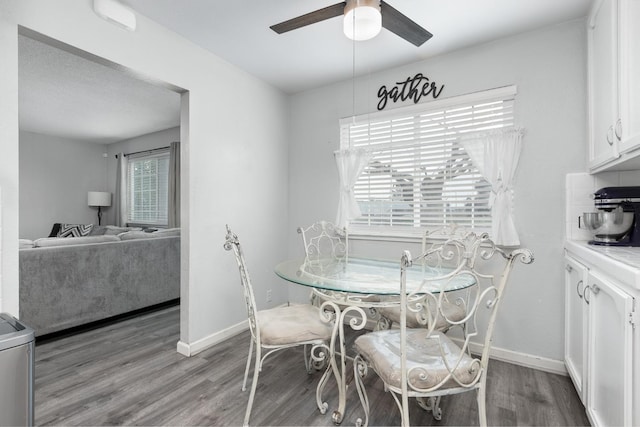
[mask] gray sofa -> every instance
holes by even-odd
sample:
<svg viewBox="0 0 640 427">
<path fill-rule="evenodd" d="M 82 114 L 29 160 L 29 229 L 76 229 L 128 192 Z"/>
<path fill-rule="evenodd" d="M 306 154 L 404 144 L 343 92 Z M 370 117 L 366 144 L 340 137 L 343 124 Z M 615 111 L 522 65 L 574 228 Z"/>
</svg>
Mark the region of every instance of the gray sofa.
<svg viewBox="0 0 640 427">
<path fill-rule="evenodd" d="M 35 240 L 35 247 L 21 244 L 19 256 L 20 268 L 20 287 L 19 292 L 20 320 L 35 330 L 36 337 L 175 300 L 180 297 L 180 237 L 174 233 L 161 234 L 138 232 L 131 232 L 115 236 L 96 236 Z"/>
</svg>

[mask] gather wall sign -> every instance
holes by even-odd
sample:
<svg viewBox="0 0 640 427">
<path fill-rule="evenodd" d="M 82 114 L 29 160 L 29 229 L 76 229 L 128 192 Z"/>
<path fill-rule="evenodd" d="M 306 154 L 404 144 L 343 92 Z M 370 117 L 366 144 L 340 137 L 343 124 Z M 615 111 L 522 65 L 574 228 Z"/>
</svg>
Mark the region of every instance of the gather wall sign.
<svg viewBox="0 0 640 427">
<path fill-rule="evenodd" d="M 417 104 L 422 97 L 431 95 L 434 99 L 440 96 L 445 84 L 439 86 L 421 73 L 417 73 L 414 77 L 409 77 L 404 81 L 396 82 L 394 87 L 389 88 L 385 85 L 381 86 L 378 91 L 378 96 L 379 100 L 377 106 L 377 110 L 383 110 L 387 105 L 390 99 L 393 102 L 404 101 L 411 99 Z"/>
</svg>

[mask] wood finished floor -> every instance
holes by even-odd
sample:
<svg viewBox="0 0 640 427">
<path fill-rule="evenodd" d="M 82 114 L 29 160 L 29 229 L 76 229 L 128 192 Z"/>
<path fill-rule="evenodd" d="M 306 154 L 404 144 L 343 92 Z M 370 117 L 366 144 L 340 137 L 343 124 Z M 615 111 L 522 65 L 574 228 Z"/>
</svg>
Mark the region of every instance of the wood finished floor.
<svg viewBox="0 0 640 427">
<path fill-rule="evenodd" d="M 35 425 L 93 426 L 112 425 L 147 425 L 160 426 L 215 425 L 234 426 L 242 424 L 249 392 L 240 391 L 249 340 L 248 331 L 189 358 L 176 353 L 176 344 L 179 338 L 179 307 L 172 307 L 81 334 L 36 344 Z M 489 366 L 487 408 L 489 425 L 566 426 L 589 426 L 584 410 L 569 378 L 492 360 Z M 326 389 L 330 409 L 326 415 L 320 414 L 315 404 L 315 387 L 321 373 L 305 374 L 301 349 L 292 349 L 269 360 L 260 376 L 251 421 L 252 425 L 331 426 L 330 413 L 337 404 L 335 385 Z M 411 412 L 412 425 L 478 425 L 475 392 L 442 398 L 443 417 L 440 422 L 434 421 L 430 413 L 423 412 L 413 401 Z M 368 379 L 367 388 L 372 408 L 370 425 L 400 425 L 399 412 L 389 394 L 385 393 L 379 380 L 372 374 Z M 342 426 L 354 425 L 357 418 L 363 415 L 355 388 L 352 384 L 348 390 L 347 412 Z"/>
</svg>

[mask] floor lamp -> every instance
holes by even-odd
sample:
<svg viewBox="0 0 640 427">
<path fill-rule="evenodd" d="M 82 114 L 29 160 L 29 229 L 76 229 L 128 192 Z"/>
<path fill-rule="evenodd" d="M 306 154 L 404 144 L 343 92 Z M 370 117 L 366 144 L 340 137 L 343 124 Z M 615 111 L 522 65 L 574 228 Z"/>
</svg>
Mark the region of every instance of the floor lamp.
<svg viewBox="0 0 640 427">
<path fill-rule="evenodd" d="M 98 219 L 98 225 L 101 225 L 101 219 L 102 215 L 101 208 L 111 206 L 111 192 L 105 192 L 89 191 L 88 194 L 88 205 L 91 207 L 98 207 L 98 214 L 97 212 Z"/>
</svg>

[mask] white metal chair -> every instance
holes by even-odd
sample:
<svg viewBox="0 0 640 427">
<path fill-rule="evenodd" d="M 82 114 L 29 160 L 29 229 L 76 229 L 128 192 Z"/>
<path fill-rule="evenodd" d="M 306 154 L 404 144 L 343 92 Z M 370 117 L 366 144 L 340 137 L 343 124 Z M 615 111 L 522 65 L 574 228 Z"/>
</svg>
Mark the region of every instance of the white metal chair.
<svg viewBox="0 0 640 427">
<path fill-rule="evenodd" d="M 339 227 L 332 223 L 327 221 L 322 220 L 312 224 L 307 227 L 298 227 L 297 231 L 302 237 L 306 261 L 318 261 L 324 259 L 333 259 L 340 260 L 348 257 L 348 234 L 345 227 Z"/>
<path fill-rule="evenodd" d="M 437 313 L 436 320 L 435 329 L 439 331 L 446 332 L 453 326 L 459 326 L 464 334 L 465 328 L 466 308 L 469 298 L 469 290 L 463 292 L 464 296 L 457 295 L 454 299 L 450 298 L 448 294 L 444 294 L 440 305 L 436 307 L 432 300 L 428 305 L 424 305 L 420 313 L 409 313 L 407 317 L 407 328 L 413 328 L 423 327 L 426 321 L 424 316 L 428 316 L 427 312 Z M 469 232 L 453 223 L 433 231 L 429 230 L 425 231 L 422 237 L 422 254 L 426 253 L 436 245 L 441 244 L 443 240 L 463 237 Z M 382 307 L 377 310 L 380 316 L 376 326 L 376 330 L 389 329 L 395 324 L 399 324 L 400 314 L 400 306 L 393 306 L 391 307 Z M 427 257 L 421 259 L 423 265 L 427 264 Z M 437 240 L 430 240 L 433 238 Z"/>
<path fill-rule="evenodd" d="M 329 221 L 321 220 L 306 227 L 299 226 L 296 231 L 301 235 L 305 254 L 304 264 L 320 264 L 324 262 L 329 262 L 345 260 L 348 258 L 348 235 L 346 227 L 339 227 Z M 312 292 L 310 296 L 310 303 L 319 307 L 321 303 L 317 298 L 316 294 Z"/>
<path fill-rule="evenodd" d="M 314 264 L 318 268 L 323 262 L 343 261 L 348 260 L 349 254 L 349 240 L 348 229 L 345 227 L 340 227 L 328 221 L 320 220 L 307 227 L 298 227 L 297 231 L 302 237 L 305 254 L 305 264 Z M 371 295 L 358 295 L 357 298 L 362 301 L 377 302 L 380 297 Z M 311 304 L 319 306 L 325 301 L 312 292 L 310 299 Z M 370 308 L 370 317 L 374 319 L 379 317 L 376 309 Z M 337 305 L 342 310 L 346 309 L 347 305 Z"/>
<path fill-rule="evenodd" d="M 487 369 L 492 338 L 497 314 L 510 273 L 516 259 L 528 265 L 534 259 L 528 249 L 518 249 L 508 254 L 496 247 L 486 234 L 478 235 L 469 232 L 464 238 L 450 240 L 435 246 L 414 260 L 406 250 L 401 258 L 400 291 L 400 329 L 384 330 L 368 333 L 357 338 L 354 345 L 357 353 L 354 363 L 354 373 L 357 388 L 365 413 L 365 426 L 369 418 L 369 404 L 363 380 L 370 367 L 380 377 L 400 409 L 402 426 L 410 425 L 408 404 L 409 398 L 417 398 L 421 407 L 432 411 L 437 420 L 441 416 L 440 396 L 476 390 L 480 425 L 487 426 L 485 402 Z M 474 280 L 466 317 L 467 326 L 465 339 L 458 343 L 436 329 L 436 313 L 428 313 L 421 328 L 411 329 L 407 327 L 407 313 L 419 313 L 424 304 L 441 304 L 445 292 L 434 292 L 447 282 L 460 279 Z M 406 288 L 406 269 L 414 263 L 425 259 L 443 260 L 453 262 L 453 268 L 446 274 L 423 282 L 421 288 L 408 294 Z M 473 357 L 468 351 L 470 341 L 483 338 L 482 355 Z M 496 267 L 500 272 L 492 275 L 479 269 L 495 271 Z M 503 259 L 503 267 L 498 266 L 499 258 Z M 486 319 L 486 323 L 482 328 L 480 319 Z M 478 313 L 487 310 L 486 316 Z"/>
<path fill-rule="evenodd" d="M 248 426 L 259 375 L 266 358 L 277 351 L 303 345 L 305 349 L 305 362 L 307 373 L 311 372 L 311 365 L 322 367 L 330 353 L 328 344 L 332 334 L 332 326 L 321 318 L 322 313 L 318 308 L 310 304 L 298 304 L 257 311 L 252 285 L 238 237 L 231 230 L 227 224 L 227 232 L 224 246 L 225 250 L 233 250 L 238 265 L 248 316 L 251 339 L 242 388 L 245 391 L 254 345 L 256 351 L 252 384 L 243 424 Z M 307 356 L 307 346 L 312 346 L 310 356 Z M 263 350 L 267 351 L 262 355 Z"/>
</svg>

